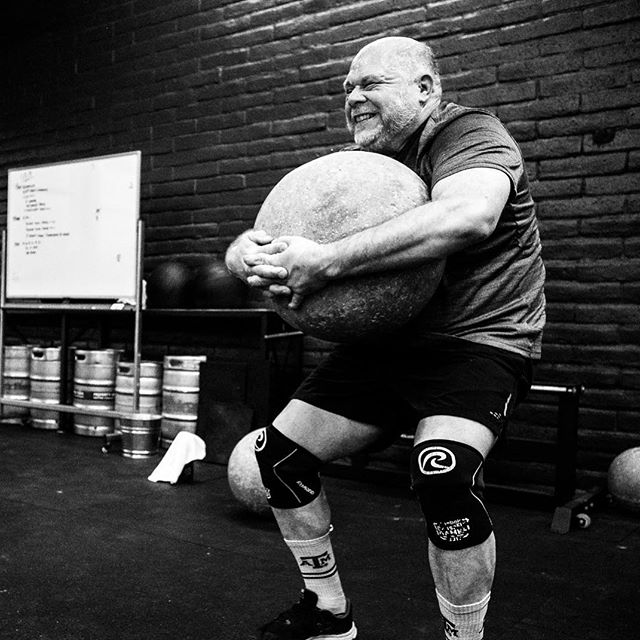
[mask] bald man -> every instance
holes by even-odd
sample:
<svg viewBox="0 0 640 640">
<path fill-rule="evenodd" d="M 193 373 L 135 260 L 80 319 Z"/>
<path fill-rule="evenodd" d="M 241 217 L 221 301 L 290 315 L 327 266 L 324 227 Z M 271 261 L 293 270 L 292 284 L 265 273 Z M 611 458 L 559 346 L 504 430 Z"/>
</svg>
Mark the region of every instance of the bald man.
<svg viewBox="0 0 640 640">
<path fill-rule="evenodd" d="M 435 259 L 446 259 L 445 277 L 424 311 L 401 330 L 374 342 L 339 345 L 305 380 L 276 420 L 262 431 L 256 443 L 256 455 L 269 501 L 284 539 L 298 566 L 304 585 L 300 601 L 261 629 L 262 640 L 351 640 L 358 637 L 350 601 L 344 593 L 332 547 L 331 513 L 319 473 L 324 463 L 390 442 L 398 433 L 415 430 L 409 473 L 426 522 L 429 561 L 443 623 L 443 636 L 449 640 L 481 640 L 495 570 L 495 541 L 492 523 L 482 498 L 482 465 L 513 410 L 530 389 L 533 364 L 540 356 L 542 331 L 545 319 L 544 274 L 537 223 L 520 149 L 501 123 L 489 112 L 443 102 L 440 79 L 431 48 L 411 38 L 389 37 L 369 43 L 354 57 L 344 83 L 346 122 L 356 149 L 389 155 L 414 170 L 427 184 L 431 201 L 383 223 L 326 245 L 300 237 L 273 238 L 258 228 L 243 233 L 227 250 L 227 266 L 232 273 L 273 296 L 286 296 L 292 308 L 299 308 L 309 294 L 340 278 L 404 267 Z"/>
</svg>

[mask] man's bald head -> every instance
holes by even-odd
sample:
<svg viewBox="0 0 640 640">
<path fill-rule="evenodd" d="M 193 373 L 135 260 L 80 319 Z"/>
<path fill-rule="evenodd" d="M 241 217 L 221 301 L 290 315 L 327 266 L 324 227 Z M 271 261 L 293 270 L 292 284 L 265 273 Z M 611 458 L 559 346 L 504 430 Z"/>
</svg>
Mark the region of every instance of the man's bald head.
<svg viewBox="0 0 640 640">
<path fill-rule="evenodd" d="M 408 80 L 418 79 L 424 75 L 430 75 L 435 85 L 440 86 L 438 66 L 432 50 L 429 46 L 412 38 L 400 36 L 390 36 L 377 39 L 367 44 L 357 53 L 352 62 L 352 66 L 356 64 L 362 59 L 376 58 L 401 70 Z"/>
</svg>

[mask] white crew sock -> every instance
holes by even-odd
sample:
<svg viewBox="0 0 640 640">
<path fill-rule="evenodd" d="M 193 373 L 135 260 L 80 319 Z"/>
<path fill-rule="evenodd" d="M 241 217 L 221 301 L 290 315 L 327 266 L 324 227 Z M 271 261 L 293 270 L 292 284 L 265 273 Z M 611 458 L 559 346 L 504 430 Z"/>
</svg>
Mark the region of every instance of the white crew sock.
<svg viewBox="0 0 640 640">
<path fill-rule="evenodd" d="M 323 537 L 310 540 L 285 540 L 297 562 L 306 588 L 318 595 L 318 608 L 328 610 L 336 614 L 343 613 L 347 607 L 347 602 L 342 587 L 330 539 L 333 528 L 331 526 L 329 530 Z"/>
<path fill-rule="evenodd" d="M 484 622 L 491 594 L 490 592 L 478 602 L 464 605 L 455 605 L 449 602 L 436 590 L 440 611 L 444 619 L 445 627 L 445 636 L 446 640 L 482 640 L 484 633 Z"/>
</svg>

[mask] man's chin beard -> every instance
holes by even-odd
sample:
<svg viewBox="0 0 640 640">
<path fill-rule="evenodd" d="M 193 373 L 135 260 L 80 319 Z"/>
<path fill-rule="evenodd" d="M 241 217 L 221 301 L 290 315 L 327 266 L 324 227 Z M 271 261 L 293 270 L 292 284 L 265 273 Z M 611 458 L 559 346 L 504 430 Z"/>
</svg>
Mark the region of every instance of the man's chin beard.
<svg viewBox="0 0 640 640">
<path fill-rule="evenodd" d="M 381 138 L 380 134 L 370 133 L 364 133 L 362 134 L 354 134 L 354 140 L 357 145 L 366 150 L 376 151 Z"/>
<path fill-rule="evenodd" d="M 390 143 L 388 137 L 379 136 L 379 135 L 377 136 L 368 136 L 363 140 L 358 140 L 357 135 L 354 139 L 355 143 L 361 148 L 366 151 L 377 152 L 377 153 L 390 154 L 394 153 L 396 150 Z"/>
</svg>

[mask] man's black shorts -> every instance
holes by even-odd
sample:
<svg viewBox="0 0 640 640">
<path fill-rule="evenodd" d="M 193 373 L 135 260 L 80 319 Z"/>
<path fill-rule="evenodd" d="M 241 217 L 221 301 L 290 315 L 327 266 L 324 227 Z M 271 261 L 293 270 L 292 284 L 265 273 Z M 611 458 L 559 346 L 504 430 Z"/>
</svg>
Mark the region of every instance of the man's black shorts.
<svg viewBox="0 0 640 640">
<path fill-rule="evenodd" d="M 532 379 L 532 361 L 515 353 L 462 339 L 443 336 L 432 336 L 415 343 L 350 344 L 337 346 L 298 388 L 293 397 L 323 409 L 359 422 L 380 426 L 396 435 L 400 433 L 412 433 L 420 419 L 434 415 L 446 415 L 466 418 L 481 423 L 499 435 L 515 407 L 528 393 Z"/>
</svg>

